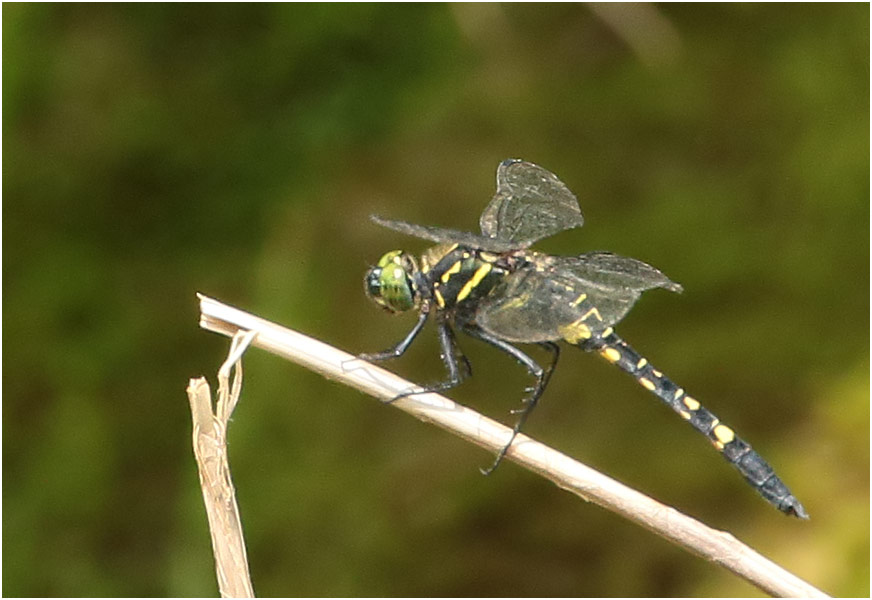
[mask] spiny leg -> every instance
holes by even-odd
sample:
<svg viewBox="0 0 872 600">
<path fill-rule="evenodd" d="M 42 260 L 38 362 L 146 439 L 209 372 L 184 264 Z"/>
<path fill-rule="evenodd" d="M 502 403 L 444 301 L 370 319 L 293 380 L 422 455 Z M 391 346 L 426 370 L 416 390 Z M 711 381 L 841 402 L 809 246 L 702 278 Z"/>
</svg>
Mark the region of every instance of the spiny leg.
<svg viewBox="0 0 872 600">
<path fill-rule="evenodd" d="M 459 383 L 472 376 L 472 367 L 470 361 L 465 355 L 457 342 L 453 329 L 446 324 L 445 329 L 445 333 L 448 338 L 444 344 L 440 337 L 440 346 L 442 350 L 441 358 L 449 371 L 449 375 L 452 371 L 452 368 L 456 368 L 459 379 Z M 445 356 L 445 350 L 446 344 L 449 344 L 450 350 L 450 359 Z M 449 362 L 452 358 L 454 362 L 454 367 Z"/>
<path fill-rule="evenodd" d="M 471 366 L 468 360 L 460 350 L 452 330 L 447 322 L 440 319 L 437 325 L 437 329 L 441 352 L 441 357 L 449 374 L 446 380 L 425 386 L 423 389 L 406 391 L 391 399 L 390 402 L 413 395 L 444 391 L 457 386 L 471 374 Z M 458 363 L 458 354 L 461 359 Z"/>
<path fill-rule="evenodd" d="M 479 470 L 485 475 L 492 473 L 499 465 L 524 425 L 527 419 L 537 404 L 539 399 L 544 392 L 559 358 L 560 347 L 552 342 L 544 342 L 539 344 L 553 355 L 547 368 L 541 374 L 536 375 L 537 381 L 534 387 L 528 389 L 530 396 L 523 399 L 524 408 L 512 410 L 512 414 L 519 414 L 510 439 L 503 447 L 497 456 L 494 462 L 489 468 Z"/>
<path fill-rule="evenodd" d="M 448 380 L 428 386 L 428 391 L 443 391 L 455 387 L 472 375 L 471 364 L 457 343 L 453 330 L 447 321 L 439 321 L 438 328 L 438 335 L 440 346 L 440 356 L 448 372 Z"/>
<path fill-rule="evenodd" d="M 775 473 L 773 468 L 748 444 L 737 436 L 732 429 L 720 422 L 718 418 L 656 369 L 613 332 L 605 336 L 592 339 L 580 347 L 586 350 L 596 350 L 606 359 L 631 375 L 644 387 L 656 395 L 696 429 L 705 435 L 728 462 L 734 465 L 745 478 L 766 500 L 784 513 L 804 519 L 809 518 L 806 510 Z"/>
<path fill-rule="evenodd" d="M 369 361 L 378 362 L 398 357 L 405 353 L 415 339 L 424 327 L 429 313 L 429 304 L 424 304 L 421 309 L 418 320 L 415 325 L 405 338 L 399 342 L 393 347 L 380 352 L 359 354 L 358 358 Z"/>
<path fill-rule="evenodd" d="M 505 455 L 544 391 L 559 358 L 559 346 L 552 342 L 543 342 L 539 344 L 553 355 L 548 368 L 544 369 L 522 351 L 508 343 L 485 332 L 477 327 L 468 326 L 464 328 L 464 332 L 490 344 L 513 357 L 526 367 L 529 373 L 536 377 L 536 385 L 530 389 L 531 395 L 523 400 L 525 406 L 521 409 L 512 413 L 520 413 L 510 439 L 499 452 L 493 464 L 488 469 L 480 469 L 484 475 L 489 475 L 498 467 Z"/>
</svg>

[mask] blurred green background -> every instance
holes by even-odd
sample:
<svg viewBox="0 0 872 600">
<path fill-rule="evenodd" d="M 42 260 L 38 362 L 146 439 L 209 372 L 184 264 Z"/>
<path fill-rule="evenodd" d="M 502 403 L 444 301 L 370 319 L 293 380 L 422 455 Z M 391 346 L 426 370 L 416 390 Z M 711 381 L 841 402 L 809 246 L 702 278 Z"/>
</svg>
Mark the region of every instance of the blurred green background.
<svg viewBox="0 0 872 600">
<path fill-rule="evenodd" d="M 209 537 L 190 442 L 187 379 L 216 373 L 228 340 L 200 330 L 195 292 L 202 292 L 354 352 L 382 350 L 405 334 L 415 318 L 393 318 L 366 302 L 361 281 L 365 268 L 388 249 L 424 250 L 426 243 L 380 229 L 366 220 L 370 213 L 472 231 L 493 190 L 498 161 L 517 156 L 552 169 L 579 196 L 586 226 L 540 244 L 545 251 L 568 254 L 603 249 L 646 260 L 686 287 L 683 296 L 651 291 L 619 327 L 622 336 L 738 431 L 772 462 L 813 516 L 807 523 L 785 518 L 762 501 L 702 439 L 625 375 L 596 356 L 568 350 L 526 432 L 738 538 L 833 595 L 869 596 L 869 5 L 786 5 L 63 5 L 3 4 L 3 594 L 9 596 L 196 596 L 217 594 Z M 243 517 L 255 590 L 262 596 L 746 596 L 760 592 L 725 572 L 507 462 L 487 479 L 478 472 L 493 456 L 396 410 L 256 349 L 247 353 L 245 389 L 230 430 L 230 454 Z M 528 379 L 508 358 L 475 341 L 460 339 L 477 376 L 449 395 L 509 424 Z M 443 375 L 436 342 L 427 335 L 391 368 L 416 381 L 431 381 Z"/>
</svg>

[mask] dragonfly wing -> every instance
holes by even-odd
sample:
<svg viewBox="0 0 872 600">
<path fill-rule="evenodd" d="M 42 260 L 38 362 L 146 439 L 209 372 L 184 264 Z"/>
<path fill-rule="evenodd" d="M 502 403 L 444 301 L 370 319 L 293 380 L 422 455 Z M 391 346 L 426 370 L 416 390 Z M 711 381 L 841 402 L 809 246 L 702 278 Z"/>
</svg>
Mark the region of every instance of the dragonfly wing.
<svg viewBox="0 0 872 600">
<path fill-rule="evenodd" d="M 476 321 L 483 329 L 507 341 L 522 342 L 538 342 L 574 338 L 578 339 L 580 330 L 587 335 L 596 335 L 619 322 L 633 306 L 644 290 L 657 287 L 680 291 L 680 286 L 672 282 L 657 270 L 640 261 L 605 253 L 592 253 L 578 257 L 553 257 L 538 255 L 533 264 L 509 275 L 482 302 L 476 314 Z"/>
<path fill-rule="evenodd" d="M 551 257 L 556 263 L 556 269 L 570 272 L 593 288 L 600 288 L 607 292 L 618 292 L 625 290 L 643 291 L 659 287 L 676 292 L 681 292 L 683 288 L 654 267 L 636 259 L 621 256 L 608 252 L 591 252 L 575 257 Z"/>
<path fill-rule="evenodd" d="M 480 225 L 483 234 L 489 238 L 512 242 L 525 247 L 538 240 L 571 228 L 580 227 L 583 223 L 583 217 L 576 197 L 556 175 L 537 165 L 517 159 L 507 159 L 499 165 L 497 173 L 497 189 L 495 195 L 480 217 Z"/>
<path fill-rule="evenodd" d="M 372 214 L 371 220 L 382 226 L 404 234 L 440 243 L 454 243 L 479 248 L 493 252 L 505 252 L 518 249 L 519 244 L 486 237 L 471 233 L 445 228 L 418 225 L 402 221 L 386 219 Z"/>
<path fill-rule="evenodd" d="M 476 323 L 486 331 L 507 341 L 526 343 L 560 340 L 566 336 L 565 328 L 583 318 L 590 317 L 588 327 L 593 334 L 599 333 L 622 318 L 638 298 L 640 292 L 626 292 L 619 295 L 608 295 L 585 289 L 584 282 L 568 273 L 558 275 L 540 272 L 533 269 L 524 269 L 510 275 L 482 301 L 476 313 Z"/>
</svg>

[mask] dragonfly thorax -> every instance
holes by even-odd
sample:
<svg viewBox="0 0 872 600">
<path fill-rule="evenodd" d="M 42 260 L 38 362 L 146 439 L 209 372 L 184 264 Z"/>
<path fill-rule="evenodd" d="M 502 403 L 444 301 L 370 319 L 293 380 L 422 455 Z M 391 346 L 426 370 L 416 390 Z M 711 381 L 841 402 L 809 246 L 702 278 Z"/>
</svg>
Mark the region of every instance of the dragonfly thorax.
<svg viewBox="0 0 872 600">
<path fill-rule="evenodd" d="M 453 244 L 436 246 L 430 249 L 422 255 L 422 283 L 424 284 L 422 294 L 432 300 L 437 310 L 451 313 L 465 320 L 472 319 L 480 306 L 479 302 L 486 298 L 494 287 L 510 272 L 516 269 L 523 259 L 513 253 L 494 253 L 463 245 Z"/>
<path fill-rule="evenodd" d="M 368 297 L 380 306 L 391 312 L 404 312 L 412 309 L 416 309 L 420 306 L 421 298 L 419 287 L 416 281 L 419 271 L 415 257 L 398 249 L 387 253 L 381 257 L 376 266 L 369 269 L 365 277 L 365 291 Z"/>
</svg>

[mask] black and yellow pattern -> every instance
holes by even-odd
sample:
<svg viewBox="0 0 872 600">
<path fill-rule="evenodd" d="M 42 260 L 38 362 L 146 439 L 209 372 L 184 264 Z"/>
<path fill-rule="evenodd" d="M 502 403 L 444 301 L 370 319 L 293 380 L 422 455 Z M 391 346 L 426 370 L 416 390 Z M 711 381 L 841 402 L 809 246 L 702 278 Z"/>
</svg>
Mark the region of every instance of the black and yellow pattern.
<svg viewBox="0 0 872 600">
<path fill-rule="evenodd" d="M 390 350 L 362 356 L 371 360 L 384 360 L 402 355 L 421 331 L 431 312 L 435 315 L 442 356 L 449 377 L 425 390 L 440 391 L 456 386 L 472 372 L 455 339 L 453 327 L 495 347 L 521 363 L 536 379 L 513 430 L 516 436 L 545 389 L 559 356 L 558 340 L 595 352 L 625 371 L 707 437 L 714 446 L 764 498 L 784 513 L 807 519 L 807 513 L 765 460 L 700 403 L 664 376 L 617 336 L 613 329 L 646 290 L 658 288 L 679 292 L 682 288 L 647 263 L 606 252 L 593 252 L 571 257 L 551 256 L 528 250 L 530 243 L 583 223 L 576 198 L 556 176 L 538 166 L 517 159 L 502 162 L 497 172 L 497 192 L 480 218 L 482 235 L 375 218 L 377 224 L 440 244 L 422 254 L 420 268 L 414 257 L 402 251 L 390 251 L 366 274 L 365 289 L 373 300 L 391 312 L 419 310 L 419 320 L 406 337 Z M 545 369 L 517 347 L 516 343 L 537 343 L 553 357 Z M 485 474 L 495 469 L 512 444 L 513 437 Z"/>
<path fill-rule="evenodd" d="M 607 360 L 633 376 L 641 386 L 654 394 L 698 431 L 707 437 L 712 444 L 745 478 L 765 499 L 784 512 L 805 519 L 809 518 L 805 509 L 776 474 L 769 464 L 728 426 L 654 367 L 613 332 L 608 335 L 589 342 L 582 348 L 596 351 Z"/>
</svg>

